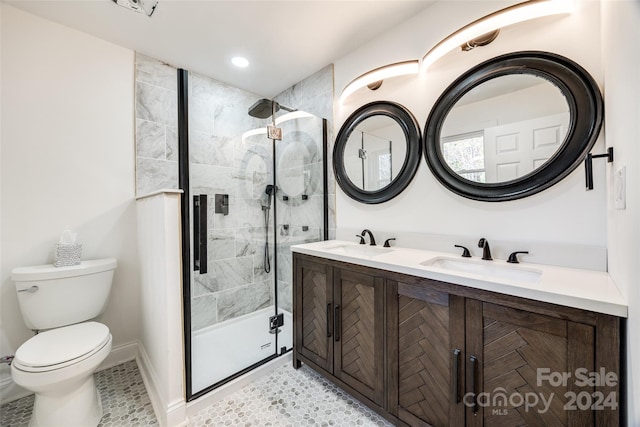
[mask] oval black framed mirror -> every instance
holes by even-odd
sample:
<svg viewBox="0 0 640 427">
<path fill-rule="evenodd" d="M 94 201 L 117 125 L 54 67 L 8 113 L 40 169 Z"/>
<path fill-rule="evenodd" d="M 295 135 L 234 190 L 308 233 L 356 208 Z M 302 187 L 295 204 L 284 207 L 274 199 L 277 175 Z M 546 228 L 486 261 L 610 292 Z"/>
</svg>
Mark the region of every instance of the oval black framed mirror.
<svg viewBox="0 0 640 427">
<path fill-rule="evenodd" d="M 427 164 L 438 180 L 448 189 L 466 198 L 482 201 L 505 201 L 523 198 L 539 192 L 559 182 L 581 163 L 596 141 L 603 122 L 603 99 L 596 82 L 581 66 L 562 56 L 545 52 L 528 51 L 502 55 L 482 63 L 463 74 L 448 87 L 435 103 L 425 126 L 424 151 Z"/>
<path fill-rule="evenodd" d="M 373 204 L 385 202 L 400 194 L 413 178 L 419 166 L 422 148 L 421 133 L 417 122 L 409 110 L 399 104 L 387 101 L 377 101 L 362 106 L 349 116 L 338 133 L 333 153 L 333 165 L 337 183 L 348 196 L 362 203 Z"/>
</svg>

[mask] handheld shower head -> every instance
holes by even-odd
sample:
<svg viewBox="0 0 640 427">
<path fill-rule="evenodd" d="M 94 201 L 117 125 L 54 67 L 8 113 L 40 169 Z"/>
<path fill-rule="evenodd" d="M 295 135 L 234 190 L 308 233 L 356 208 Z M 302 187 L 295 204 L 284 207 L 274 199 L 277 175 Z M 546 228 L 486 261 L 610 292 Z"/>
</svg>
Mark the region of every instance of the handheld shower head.
<svg viewBox="0 0 640 427">
<path fill-rule="evenodd" d="M 277 190 L 277 187 L 273 185 L 270 184 L 266 186 L 265 193 L 267 196 L 267 200 L 266 204 L 264 208 L 266 209 L 270 209 L 272 200 L 273 196 L 274 197 Z"/>
<path fill-rule="evenodd" d="M 276 186 L 270 184 L 266 186 L 265 193 L 270 197 L 274 195 L 275 191 L 276 190 L 277 190 Z"/>
</svg>

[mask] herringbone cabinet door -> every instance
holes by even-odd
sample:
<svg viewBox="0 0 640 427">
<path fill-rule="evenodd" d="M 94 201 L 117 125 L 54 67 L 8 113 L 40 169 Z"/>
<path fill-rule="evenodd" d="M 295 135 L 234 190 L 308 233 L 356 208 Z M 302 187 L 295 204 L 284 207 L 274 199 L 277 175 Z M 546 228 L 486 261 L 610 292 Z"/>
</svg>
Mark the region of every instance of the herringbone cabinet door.
<svg viewBox="0 0 640 427">
<path fill-rule="evenodd" d="M 297 297 L 297 315 L 300 319 L 299 324 L 303 326 L 296 330 L 297 338 L 296 342 L 300 344 L 297 351 L 331 373 L 333 369 L 333 344 L 332 340 L 333 316 L 331 270 L 325 265 L 304 261 L 299 263 L 297 274 L 299 278 L 299 284 L 296 289 Z"/>
<path fill-rule="evenodd" d="M 360 392 L 379 405 L 383 399 L 383 345 L 384 341 L 383 328 L 382 281 L 373 277 L 344 270 L 336 270 L 334 296 L 334 300 L 339 307 L 334 321 L 338 322 L 339 336 L 334 337 L 335 344 L 334 375 Z"/>
<path fill-rule="evenodd" d="M 450 305 L 450 295 L 400 283 L 397 297 L 398 367 L 397 371 L 398 387 L 393 401 L 397 400 L 397 416 L 411 425 L 428 425 L 436 427 L 444 427 L 463 424 L 452 413 L 455 389 L 453 377 L 454 363 L 459 367 L 458 375 L 462 372 L 459 365 L 462 361 L 462 348 L 454 354 L 455 345 L 453 341 L 451 323 L 456 320 L 463 322 L 462 304 L 460 304 L 460 319 L 454 319 Z M 456 362 L 453 357 L 459 357 Z"/>
<path fill-rule="evenodd" d="M 548 427 L 574 426 L 587 427 L 595 424 L 592 410 L 583 411 L 570 409 L 572 395 L 585 391 L 591 396 L 593 388 L 577 387 L 575 374 L 579 367 L 594 372 L 594 329 L 590 326 L 488 303 L 482 303 L 482 318 L 476 317 L 468 312 L 467 325 L 475 325 L 468 332 L 470 339 L 482 337 L 481 354 L 474 352 L 479 349 L 478 345 L 467 343 L 467 353 L 478 355 L 481 369 L 476 378 L 482 386 L 483 397 L 478 400 L 481 407 L 477 417 L 482 416 L 484 426 L 507 427 L 525 426 Z M 560 380 L 562 374 L 567 380 Z M 475 305 L 480 306 L 476 300 Z"/>
</svg>

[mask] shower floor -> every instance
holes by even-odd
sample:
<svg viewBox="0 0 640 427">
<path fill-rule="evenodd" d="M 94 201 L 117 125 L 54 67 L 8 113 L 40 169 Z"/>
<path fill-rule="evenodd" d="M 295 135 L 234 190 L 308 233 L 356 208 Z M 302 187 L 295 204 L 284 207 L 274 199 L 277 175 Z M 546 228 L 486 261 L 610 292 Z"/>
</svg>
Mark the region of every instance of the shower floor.
<svg viewBox="0 0 640 427">
<path fill-rule="evenodd" d="M 269 319 L 274 313 L 274 307 L 272 306 L 246 315 L 199 330 L 192 334 L 192 388 L 195 393 L 271 356 L 283 347 L 290 349 L 293 341 L 292 330 L 292 316 L 289 312 L 281 311 L 284 315 L 284 326 L 280 328 L 277 345 L 275 334 L 270 334 L 268 329 Z"/>
</svg>

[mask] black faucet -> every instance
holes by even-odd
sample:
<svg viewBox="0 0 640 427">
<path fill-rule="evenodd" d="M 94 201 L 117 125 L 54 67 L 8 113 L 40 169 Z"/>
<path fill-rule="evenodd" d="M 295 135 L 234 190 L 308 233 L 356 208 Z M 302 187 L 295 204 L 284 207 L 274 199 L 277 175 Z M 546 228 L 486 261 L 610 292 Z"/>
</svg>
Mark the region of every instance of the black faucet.
<svg viewBox="0 0 640 427">
<path fill-rule="evenodd" d="M 365 229 L 361 232 L 361 236 L 364 237 L 366 233 L 367 235 L 368 233 L 370 240 L 370 245 L 372 246 L 376 246 L 376 243 L 373 235 L 371 231 L 367 229 Z"/>
<path fill-rule="evenodd" d="M 454 247 L 463 249 L 463 252 L 461 256 L 466 258 L 470 258 L 471 256 L 470 251 L 466 247 L 459 245 L 454 245 Z"/>
<path fill-rule="evenodd" d="M 507 261 L 509 263 L 519 263 L 519 261 L 517 257 L 518 254 L 529 254 L 529 252 L 527 251 L 517 251 L 510 254 Z"/>
<path fill-rule="evenodd" d="M 483 249 L 483 253 L 482 260 L 492 260 L 491 252 L 490 249 L 488 241 L 484 238 L 479 239 L 478 247 L 479 247 Z"/>
</svg>

